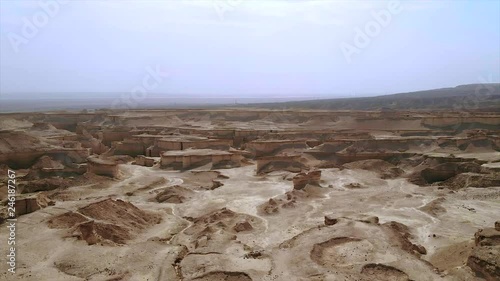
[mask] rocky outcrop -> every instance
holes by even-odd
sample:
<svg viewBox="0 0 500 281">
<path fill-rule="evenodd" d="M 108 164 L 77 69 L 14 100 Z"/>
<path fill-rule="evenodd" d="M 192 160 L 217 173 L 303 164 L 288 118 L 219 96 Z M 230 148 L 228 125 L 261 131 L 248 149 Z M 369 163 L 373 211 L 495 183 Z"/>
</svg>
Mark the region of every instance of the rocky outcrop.
<svg viewBox="0 0 500 281">
<path fill-rule="evenodd" d="M 38 210 L 55 204 L 55 202 L 54 202 L 48 198 L 45 194 L 41 193 L 40 193 L 35 196 L 33 196 L 22 198 L 16 199 L 15 204 L 16 217 L 34 212 Z"/>
<path fill-rule="evenodd" d="M 299 190 L 305 188 L 307 184 L 313 185 L 317 185 L 318 187 L 320 182 L 321 176 L 321 172 L 320 170 L 316 170 L 310 172 L 300 173 L 293 177 L 293 179 L 294 189 L 298 189 Z"/>
<path fill-rule="evenodd" d="M 485 279 L 489 281 L 495 281 L 500 280 L 500 247 L 498 246 L 495 247 L 491 246 L 485 246 L 483 247 L 479 247 L 473 250 L 467 261 L 467 265 L 473 270 L 476 275 Z"/>
<path fill-rule="evenodd" d="M 494 228 L 484 228 L 486 229 L 481 229 L 475 233 L 474 238 L 475 236 L 475 244 L 481 246 L 500 246 L 500 231 Z"/>
<path fill-rule="evenodd" d="M 444 163 L 425 168 L 421 170 L 416 172 L 409 176 L 409 181 L 416 184 L 421 185 L 426 185 L 431 184 L 437 182 L 445 181 L 462 173 L 481 173 L 481 165 L 471 162 L 447 162 Z"/>
<path fill-rule="evenodd" d="M 338 218 L 335 217 L 331 215 L 328 215 L 324 217 L 324 224 L 327 225 L 334 225 L 338 223 Z"/>
<path fill-rule="evenodd" d="M 476 275 L 489 281 L 500 280 L 500 231 L 495 228 L 486 228 L 478 230 L 475 234 L 475 242 L 476 246 L 470 255 L 467 260 L 467 265 L 474 271 Z M 498 225 L 495 222 L 495 227 Z"/>
<path fill-rule="evenodd" d="M 119 176 L 119 171 L 118 164 L 114 161 L 106 159 L 104 159 L 96 157 L 89 157 L 88 159 L 87 172 L 98 175 L 110 177 L 114 178 L 118 178 Z"/>
</svg>

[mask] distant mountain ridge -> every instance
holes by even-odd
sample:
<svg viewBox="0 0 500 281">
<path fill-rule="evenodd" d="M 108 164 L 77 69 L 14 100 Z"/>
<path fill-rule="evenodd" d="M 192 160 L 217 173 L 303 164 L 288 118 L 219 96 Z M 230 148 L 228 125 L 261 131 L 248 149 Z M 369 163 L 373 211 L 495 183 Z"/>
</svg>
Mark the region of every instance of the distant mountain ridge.
<svg viewBox="0 0 500 281">
<path fill-rule="evenodd" d="M 316 100 L 299 101 L 275 103 L 265 103 L 246 105 L 267 108 L 293 108 L 314 109 L 337 110 L 399 110 L 404 109 L 409 110 L 414 109 L 418 110 L 433 109 L 444 109 L 469 110 L 486 109 L 494 111 L 500 111 L 500 83 L 490 83 L 486 84 L 472 84 L 462 85 L 455 87 L 394 94 L 371 97 L 347 98 L 340 98 Z"/>
</svg>

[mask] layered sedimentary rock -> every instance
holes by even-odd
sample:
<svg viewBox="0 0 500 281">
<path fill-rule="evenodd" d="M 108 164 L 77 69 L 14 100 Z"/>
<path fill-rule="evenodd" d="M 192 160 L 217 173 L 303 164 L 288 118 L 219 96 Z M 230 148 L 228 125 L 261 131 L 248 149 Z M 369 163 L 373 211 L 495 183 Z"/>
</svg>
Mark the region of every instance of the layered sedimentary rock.
<svg viewBox="0 0 500 281">
<path fill-rule="evenodd" d="M 494 228 L 484 228 L 475 233 L 475 241 L 476 247 L 467 259 L 467 265 L 475 272 L 477 276 L 485 279 L 489 281 L 500 280 L 500 231 Z"/>
<path fill-rule="evenodd" d="M 140 155 L 141 156 L 137 156 L 134 162 L 134 164 L 142 166 L 150 167 L 154 166 L 155 162 L 156 161 L 152 158 L 147 157 Z"/>
<path fill-rule="evenodd" d="M 183 169 L 210 164 L 214 167 L 225 165 L 236 167 L 240 165 L 241 157 L 240 155 L 226 151 L 207 149 L 187 149 L 189 150 L 170 151 L 163 153 L 161 157 L 161 167 L 166 168 L 171 167 L 177 169 Z"/>
<path fill-rule="evenodd" d="M 119 170 L 118 165 L 115 161 L 111 160 L 103 159 L 96 157 L 89 157 L 87 167 L 87 171 L 90 173 L 98 175 L 111 177 L 116 178 L 119 176 Z"/>
</svg>

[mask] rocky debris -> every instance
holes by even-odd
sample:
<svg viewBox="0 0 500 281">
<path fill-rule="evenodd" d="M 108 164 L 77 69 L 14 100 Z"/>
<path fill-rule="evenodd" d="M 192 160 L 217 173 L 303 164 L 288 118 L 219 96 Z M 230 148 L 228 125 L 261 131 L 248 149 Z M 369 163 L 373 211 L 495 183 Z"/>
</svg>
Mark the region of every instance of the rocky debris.
<svg viewBox="0 0 500 281">
<path fill-rule="evenodd" d="M 51 218 L 47 223 L 50 228 L 68 229 L 71 236 L 84 240 L 90 245 L 98 243 L 107 245 L 124 244 L 145 228 L 160 222 L 161 218 L 159 215 L 143 211 L 132 204 L 121 200 L 106 199 L 86 206 L 75 211 L 71 211 Z"/>
<path fill-rule="evenodd" d="M 294 189 L 289 191 L 284 194 L 274 198 L 269 199 L 269 200 L 258 207 L 260 213 L 267 215 L 275 214 L 279 213 L 280 209 L 286 209 L 295 208 L 298 200 L 310 197 L 310 193 L 314 193 L 315 191 L 309 189 L 310 185 L 305 188 L 301 190 Z"/>
<path fill-rule="evenodd" d="M 327 225 L 336 225 L 334 224 L 338 223 L 338 219 L 332 216 L 332 215 L 328 215 L 324 217 L 324 224 Z"/>
<path fill-rule="evenodd" d="M 266 214 L 274 214 L 279 212 L 279 207 L 278 202 L 274 199 L 272 198 L 262 205 L 261 206 L 262 211 Z"/>
<path fill-rule="evenodd" d="M 218 188 L 224 185 L 224 184 L 219 181 L 213 180 L 212 181 L 212 187 L 211 185 L 210 190 L 213 190 Z"/>
<path fill-rule="evenodd" d="M 348 183 L 350 184 L 345 184 L 344 187 L 346 188 L 353 189 L 366 188 L 365 186 L 359 183 Z"/>
<path fill-rule="evenodd" d="M 181 243 L 190 249 L 194 249 L 204 247 L 205 251 L 209 251 L 210 248 L 213 251 L 221 252 L 225 247 L 229 247 L 236 238 L 238 233 L 245 232 L 257 231 L 263 228 L 261 221 L 257 218 L 246 214 L 238 213 L 226 208 L 221 208 L 196 218 L 185 218 L 190 220 L 193 223 L 180 234 L 176 238 L 175 243 Z"/>
<path fill-rule="evenodd" d="M 375 172 L 380 175 L 381 179 L 392 179 L 401 176 L 404 172 L 403 170 L 390 163 L 383 160 L 377 159 L 370 159 L 366 160 L 361 160 L 348 163 L 343 165 L 343 168 L 350 169 L 358 169 L 371 171 Z"/>
<path fill-rule="evenodd" d="M 246 254 L 245 254 L 243 258 L 246 259 L 258 259 L 263 257 L 264 256 L 263 251 L 252 251 L 250 252 Z"/>
<path fill-rule="evenodd" d="M 247 221 L 242 221 L 244 222 L 240 222 L 236 223 L 234 227 L 232 228 L 237 232 L 249 231 L 253 230 L 253 228 L 251 224 Z"/>
<path fill-rule="evenodd" d="M 293 177 L 293 179 L 294 189 L 299 190 L 304 188 L 309 184 L 318 186 L 321 178 L 321 172 L 320 170 L 316 170 L 310 172 L 300 173 Z"/>
<path fill-rule="evenodd" d="M 499 231 L 500 231 L 500 221 L 496 221 L 495 224 L 495 229 Z"/>
</svg>

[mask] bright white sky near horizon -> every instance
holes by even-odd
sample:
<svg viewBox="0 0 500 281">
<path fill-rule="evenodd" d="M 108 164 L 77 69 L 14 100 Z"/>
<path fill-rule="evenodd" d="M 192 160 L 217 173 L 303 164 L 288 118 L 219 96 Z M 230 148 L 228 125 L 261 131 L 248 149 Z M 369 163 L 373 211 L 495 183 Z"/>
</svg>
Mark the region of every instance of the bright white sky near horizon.
<svg viewBox="0 0 500 281">
<path fill-rule="evenodd" d="M 348 62 L 341 49 L 342 42 L 353 45 L 356 28 L 364 29 L 373 18 L 372 13 L 385 9 L 390 1 L 268 0 L 239 0 L 204 1 L 188 0 L 142 1 L 106 0 L 71 1 L 59 7 L 59 11 L 15 52 L 11 42 L 13 34 L 21 35 L 24 26 L 23 17 L 33 22 L 33 17 L 43 11 L 37 1 L 0 0 L 0 93 L 5 97 L 17 97 L 21 93 L 36 96 L 40 94 L 88 99 L 95 95 L 77 93 L 106 93 L 129 92 L 147 75 L 146 68 L 158 65 L 171 75 L 151 91 L 162 96 L 224 97 L 245 98 L 306 98 L 385 94 L 454 86 L 472 83 L 496 82 L 500 81 L 500 0 L 452 1 L 400 1 L 403 9 L 400 13 L 392 16 L 390 23 Z"/>
</svg>

